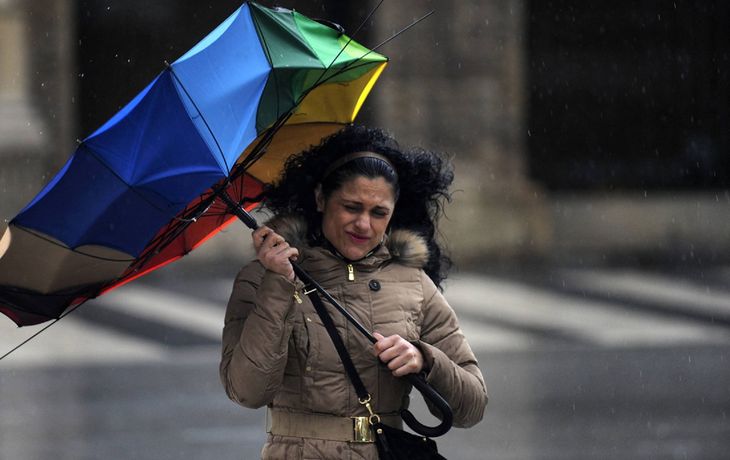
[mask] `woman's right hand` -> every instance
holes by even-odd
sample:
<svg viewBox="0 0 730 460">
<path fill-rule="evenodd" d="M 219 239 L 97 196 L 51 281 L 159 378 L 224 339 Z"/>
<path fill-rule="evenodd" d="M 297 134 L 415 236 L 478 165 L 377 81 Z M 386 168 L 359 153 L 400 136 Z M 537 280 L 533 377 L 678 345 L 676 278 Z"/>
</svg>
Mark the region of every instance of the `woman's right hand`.
<svg viewBox="0 0 730 460">
<path fill-rule="evenodd" d="M 262 226 L 252 233 L 253 244 L 259 261 L 266 269 L 284 276 L 292 282 L 295 276 L 291 261 L 296 260 L 299 254 L 297 249 L 290 246 L 282 236 L 276 233 L 270 227 Z"/>
</svg>

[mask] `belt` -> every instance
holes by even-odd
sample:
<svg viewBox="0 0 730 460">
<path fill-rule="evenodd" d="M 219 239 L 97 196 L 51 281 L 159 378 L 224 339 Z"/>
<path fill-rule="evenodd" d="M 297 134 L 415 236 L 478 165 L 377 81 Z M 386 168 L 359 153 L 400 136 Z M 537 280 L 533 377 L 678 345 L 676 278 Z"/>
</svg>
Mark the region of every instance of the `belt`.
<svg viewBox="0 0 730 460">
<path fill-rule="evenodd" d="M 367 416 L 344 417 L 324 414 L 287 412 L 268 408 L 267 413 L 267 432 L 273 435 L 287 436 L 347 442 L 372 443 L 374 440 Z M 393 427 L 402 428 L 402 419 L 396 415 L 380 416 L 381 422 Z"/>
</svg>

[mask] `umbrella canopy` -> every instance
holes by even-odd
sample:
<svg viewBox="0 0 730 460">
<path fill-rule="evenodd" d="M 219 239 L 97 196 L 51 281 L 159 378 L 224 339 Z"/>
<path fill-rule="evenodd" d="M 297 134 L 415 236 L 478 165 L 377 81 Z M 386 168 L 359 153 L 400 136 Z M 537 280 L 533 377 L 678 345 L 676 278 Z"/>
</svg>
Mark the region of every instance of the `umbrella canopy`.
<svg viewBox="0 0 730 460">
<path fill-rule="evenodd" d="M 226 204 L 215 198 L 224 190 L 240 203 L 259 194 L 263 185 L 277 177 L 286 158 L 352 122 L 388 60 L 336 30 L 288 9 L 271 9 L 247 2 L 188 52 L 167 67 L 127 105 L 80 144 L 71 158 L 43 190 L 10 222 L 0 242 L 0 311 L 22 326 L 60 317 L 67 309 L 178 258 L 197 247 L 235 218 Z M 256 204 L 247 202 L 247 210 Z"/>
</svg>

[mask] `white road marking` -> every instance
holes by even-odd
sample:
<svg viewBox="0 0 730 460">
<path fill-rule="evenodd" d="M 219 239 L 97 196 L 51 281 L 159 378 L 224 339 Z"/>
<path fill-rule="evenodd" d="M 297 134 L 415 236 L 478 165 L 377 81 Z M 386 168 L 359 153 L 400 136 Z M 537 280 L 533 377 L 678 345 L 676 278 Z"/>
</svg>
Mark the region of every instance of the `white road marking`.
<svg viewBox="0 0 730 460">
<path fill-rule="evenodd" d="M 661 315 L 629 310 L 610 303 L 564 295 L 545 289 L 540 289 L 520 283 L 482 276 L 460 276 L 449 281 L 445 294 L 457 312 L 464 311 L 471 314 L 503 319 L 512 323 L 528 327 L 562 331 L 585 342 L 608 347 L 643 345 L 665 345 L 679 343 L 730 343 L 730 330 L 710 324 L 699 324 Z"/>
<path fill-rule="evenodd" d="M 460 326 L 470 345 L 474 351 L 493 351 L 522 350 L 531 348 L 535 343 L 535 338 L 528 333 L 517 332 L 503 328 L 486 325 L 468 320 L 460 319 Z"/>
<path fill-rule="evenodd" d="M 158 344 L 130 337 L 105 328 L 97 328 L 68 316 L 42 333 L 0 362 L 0 368 L 49 365 L 87 364 L 113 362 L 138 362 L 163 360 L 166 354 L 165 349 Z M 0 320 L 0 355 L 3 355 L 48 324 L 19 328 L 3 316 Z"/>
<path fill-rule="evenodd" d="M 188 330 L 216 340 L 221 338 L 225 310 L 223 305 L 167 290 L 138 284 L 124 286 L 94 300 L 108 308 L 144 319 L 148 319 L 166 323 L 181 329 Z"/>
<path fill-rule="evenodd" d="M 630 300 L 647 301 L 660 305 L 682 308 L 690 307 L 698 312 L 708 315 L 721 315 L 725 317 L 730 317 L 730 291 L 724 290 L 713 290 L 708 286 L 691 280 L 650 274 L 636 270 L 563 270 L 559 273 L 572 283 L 591 292 L 611 293 Z"/>
</svg>

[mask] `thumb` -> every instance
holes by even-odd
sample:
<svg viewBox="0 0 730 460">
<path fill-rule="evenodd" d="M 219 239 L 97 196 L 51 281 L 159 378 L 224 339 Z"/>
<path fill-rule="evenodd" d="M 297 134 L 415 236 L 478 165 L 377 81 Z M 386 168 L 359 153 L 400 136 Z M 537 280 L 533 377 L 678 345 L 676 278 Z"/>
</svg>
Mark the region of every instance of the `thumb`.
<svg viewBox="0 0 730 460">
<path fill-rule="evenodd" d="M 378 356 L 380 352 L 382 352 L 383 351 L 379 349 L 379 345 L 381 340 L 385 338 L 383 335 L 377 332 L 373 332 L 372 334 L 375 339 L 377 340 L 373 345 L 372 352 L 374 356 Z"/>
</svg>

